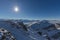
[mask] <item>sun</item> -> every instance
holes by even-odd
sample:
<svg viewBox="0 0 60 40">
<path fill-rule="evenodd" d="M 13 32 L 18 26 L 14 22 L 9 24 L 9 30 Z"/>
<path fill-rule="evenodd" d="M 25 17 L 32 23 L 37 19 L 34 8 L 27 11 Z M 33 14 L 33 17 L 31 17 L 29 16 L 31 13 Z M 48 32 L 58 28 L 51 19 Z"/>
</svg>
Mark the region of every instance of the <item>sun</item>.
<svg viewBox="0 0 60 40">
<path fill-rule="evenodd" d="M 20 11 L 19 10 L 19 9 L 16 5 L 14 8 L 15 13 L 16 12 Z"/>
</svg>

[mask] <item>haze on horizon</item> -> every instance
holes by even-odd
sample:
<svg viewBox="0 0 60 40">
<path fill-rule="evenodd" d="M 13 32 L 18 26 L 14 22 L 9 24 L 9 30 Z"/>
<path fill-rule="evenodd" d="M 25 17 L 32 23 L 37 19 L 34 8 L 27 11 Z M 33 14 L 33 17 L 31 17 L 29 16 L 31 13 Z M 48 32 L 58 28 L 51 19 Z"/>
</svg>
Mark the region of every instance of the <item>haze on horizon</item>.
<svg viewBox="0 0 60 40">
<path fill-rule="evenodd" d="M 60 0 L 0 0 L 0 19 L 58 19 L 56 20 L 60 19 Z M 14 12 L 14 8 L 15 6 L 17 6 L 17 9 L 16 7 Z"/>
</svg>

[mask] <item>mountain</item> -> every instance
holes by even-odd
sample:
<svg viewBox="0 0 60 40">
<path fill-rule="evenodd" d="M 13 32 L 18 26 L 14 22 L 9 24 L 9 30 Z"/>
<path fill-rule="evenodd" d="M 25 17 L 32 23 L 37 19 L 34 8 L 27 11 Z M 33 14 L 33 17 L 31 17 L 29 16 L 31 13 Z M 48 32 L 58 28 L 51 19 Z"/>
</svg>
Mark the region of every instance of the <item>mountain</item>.
<svg viewBox="0 0 60 40">
<path fill-rule="evenodd" d="M 43 21 L 37 20 L 0 20 L 0 40 L 60 40 L 60 21 L 56 20 L 41 20 Z"/>
<path fill-rule="evenodd" d="M 16 39 L 17 40 L 21 40 L 19 39 L 24 40 L 32 40 L 32 39 L 28 37 L 27 32 L 22 28 L 22 24 L 20 25 L 17 24 L 9 20 L 7 21 L 0 21 L 0 28 L 3 28 L 9 31 L 10 33 L 11 31 L 11 33 Z M 7 40 L 7 39 L 6 38 L 6 40 Z M 9 38 L 9 40 L 10 40 L 10 39 Z"/>
<path fill-rule="evenodd" d="M 60 35 L 59 37 L 60 33 L 59 35 L 60 31 L 60 21 L 54 20 L 44 20 L 42 21 L 41 21 L 30 26 L 29 29 L 34 32 L 39 34 L 41 37 L 41 35 L 47 39 L 50 40 L 56 40 L 60 39 Z M 55 34 L 57 37 L 55 39 Z"/>
</svg>

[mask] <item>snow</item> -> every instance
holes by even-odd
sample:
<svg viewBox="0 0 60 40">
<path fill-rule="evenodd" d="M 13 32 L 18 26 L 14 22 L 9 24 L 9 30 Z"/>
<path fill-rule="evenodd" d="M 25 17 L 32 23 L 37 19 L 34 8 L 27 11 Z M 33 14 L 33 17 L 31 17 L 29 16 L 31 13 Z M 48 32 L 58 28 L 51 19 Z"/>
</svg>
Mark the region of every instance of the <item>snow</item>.
<svg viewBox="0 0 60 40">
<path fill-rule="evenodd" d="M 48 20 L 38 21 L 34 20 L 36 21 L 30 20 L 32 21 L 28 20 L 0 20 L 0 28 L 2 28 L 6 29 L 5 31 L 3 32 L 7 32 L 6 30 L 8 30 L 10 32 L 12 33 L 10 34 L 14 35 L 10 37 L 14 38 L 12 37 L 14 36 L 16 39 L 17 40 L 50 40 L 48 39 L 52 40 L 56 40 L 54 38 L 51 37 L 53 36 L 59 32 L 60 32 L 60 29 L 59 31 L 60 28 L 58 28 L 57 29 L 57 25 L 59 27 L 58 24 L 55 23 L 60 23 L 60 22 L 55 20 L 56 21 Z M 25 26 L 27 24 L 29 26 L 26 26 L 27 31 L 25 30 L 22 24 L 24 23 Z M 58 39 L 60 38 L 56 39 L 57 40 L 60 40 Z M 53 25 L 54 25 L 54 26 L 53 27 Z M 45 28 L 47 29 L 44 29 Z M 0 31 L 1 31 L 1 30 L 0 29 Z M 40 33 L 41 33 L 41 34 L 40 35 Z"/>
</svg>

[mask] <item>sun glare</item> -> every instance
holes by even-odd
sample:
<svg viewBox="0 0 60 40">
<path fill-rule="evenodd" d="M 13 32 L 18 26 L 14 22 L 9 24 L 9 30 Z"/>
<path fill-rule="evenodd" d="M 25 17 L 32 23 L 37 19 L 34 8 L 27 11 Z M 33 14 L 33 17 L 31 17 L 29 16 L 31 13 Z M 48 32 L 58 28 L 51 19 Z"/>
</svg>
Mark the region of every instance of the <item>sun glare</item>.
<svg viewBox="0 0 60 40">
<path fill-rule="evenodd" d="M 16 5 L 14 8 L 15 13 L 16 12 L 20 11 L 19 10 L 19 9 Z"/>
</svg>

